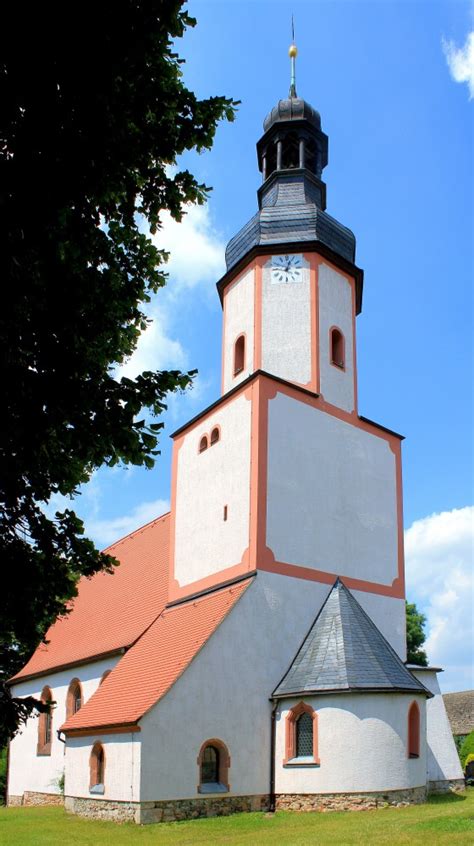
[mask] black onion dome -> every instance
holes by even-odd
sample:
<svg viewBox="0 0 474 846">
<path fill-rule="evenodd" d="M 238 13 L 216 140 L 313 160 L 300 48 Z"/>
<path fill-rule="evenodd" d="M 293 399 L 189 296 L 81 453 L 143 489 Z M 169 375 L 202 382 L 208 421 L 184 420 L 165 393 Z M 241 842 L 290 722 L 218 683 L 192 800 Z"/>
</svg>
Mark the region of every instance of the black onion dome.
<svg viewBox="0 0 474 846">
<path fill-rule="evenodd" d="M 267 132 L 274 124 L 287 121 L 298 120 L 306 120 L 318 129 L 321 129 L 321 121 L 320 114 L 308 102 L 301 98 L 294 97 L 280 100 L 277 104 L 266 117 L 263 123 L 264 132 Z"/>
</svg>

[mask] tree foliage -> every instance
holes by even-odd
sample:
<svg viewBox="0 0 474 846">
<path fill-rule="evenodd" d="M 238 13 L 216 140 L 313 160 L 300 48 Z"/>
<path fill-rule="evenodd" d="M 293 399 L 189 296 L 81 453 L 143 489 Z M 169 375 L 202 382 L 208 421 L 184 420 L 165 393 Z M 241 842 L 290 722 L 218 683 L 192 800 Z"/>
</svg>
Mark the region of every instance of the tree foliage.
<svg viewBox="0 0 474 846">
<path fill-rule="evenodd" d="M 426 616 L 418 611 L 415 603 L 410 603 L 406 602 L 406 625 L 407 647 L 407 662 L 421 666 L 428 666 L 428 661 L 426 652 L 421 648 L 426 639 L 424 628 L 426 621 Z"/>
<path fill-rule="evenodd" d="M 464 739 L 460 747 L 459 751 L 459 755 L 462 766 L 464 770 L 468 762 L 467 758 L 471 755 L 474 760 L 474 731 L 471 731 Z"/>
<path fill-rule="evenodd" d="M 160 212 L 166 208 L 178 221 L 187 202 L 204 202 L 209 189 L 185 170 L 169 169 L 183 151 L 209 149 L 219 120 L 234 118 L 235 101 L 219 96 L 201 100 L 185 87 L 173 42 L 195 23 L 178 0 L 127 0 L 92 4 L 86 1 L 73 8 L 55 2 L 11 7 L 0 34 L 0 185 L 2 308 L 0 312 L 0 371 L 3 400 L 0 440 L 0 527 L 3 575 L 0 597 L 0 745 L 28 715 L 36 702 L 11 700 L 5 681 L 24 664 L 56 617 L 66 612 L 79 578 L 114 568 L 114 559 L 98 551 L 84 535 L 82 523 L 69 508 L 49 520 L 42 507 L 54 494 L 73 495 L 97 467 L 121 462 L 153 467 L 162 422 L 147 424 L 142 408 L 160 416 L 168 393 L 188 387 L 193 373 L 145 372 L 136 379 L 118 378 L 114 367 L 131 354 L 146 323 L 144 304 L 164 284 L 166 253 L 157 249 L 140 224 L 144 219 L 153 234 L 160 225 Z"/>
</svg>

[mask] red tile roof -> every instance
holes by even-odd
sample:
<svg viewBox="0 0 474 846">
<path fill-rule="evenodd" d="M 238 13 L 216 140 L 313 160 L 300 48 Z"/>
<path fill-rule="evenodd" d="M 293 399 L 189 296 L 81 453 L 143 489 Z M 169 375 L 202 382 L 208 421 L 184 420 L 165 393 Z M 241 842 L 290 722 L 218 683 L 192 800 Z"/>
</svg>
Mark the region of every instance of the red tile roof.
<svg viewBox="0 0 474 846">
<path fill-rule="evenodd" d="M 49 672 L 64 666 L 84 661 L 132 645 L 162 611 L 167 601 L 169 553 L 170 514 L 165 514 L 110 546 L 106 551 L 115 556 L 121 563 L 112 574 L 99 573 L 90 579 L 82 578 L 79 583 L 78 595 L 73 602 L 71 612 L 53 624 L 46 636 L 48 643 L 40 645 L 23 669 L 14 677 L 15 681 Z"/>
<path fill-rule="evenodd" d="M 164 610 L 153 624 L 124 656 L 97 690 L 81 709 L 64 723 L 60 730 L 66 731 L 103 728 L 115 726 L 133 726 L 170 689 L 239 599 L 253 579 L 249 578 L 240 582 Z"/>
</svg>

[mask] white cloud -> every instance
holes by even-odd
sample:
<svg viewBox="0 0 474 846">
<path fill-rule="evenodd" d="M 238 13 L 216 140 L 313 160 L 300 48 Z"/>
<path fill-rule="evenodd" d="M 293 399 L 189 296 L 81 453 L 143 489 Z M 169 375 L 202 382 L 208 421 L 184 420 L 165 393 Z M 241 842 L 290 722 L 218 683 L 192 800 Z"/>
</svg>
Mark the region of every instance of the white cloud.
<svg viewBox="0 0 474 846">
<path fill-rule="evenodd" d="M 124 376 L 134 380 L 141 372 L 168 369 L 186 369 L 188 365 L 188 356 L 179 339 L 172 336 L 166 307 L 159 309 L 158 302 L 154 299 L 148 311 L 150 323 L 146 330 L 140 336 L 136 349 L 130 358 L 118 369 L 117 374 L 119 378 Z M 157 296 L 164 298 L 161 290 Z"/>
<path fill-rule="evenodd" d="M 463 47 L 457 48 L 453 41 L 442 40 L 443 49 L 451 75 L 454 81 L 462 83 L 467 82 L 469 90 L 469 99 L 474 99 L 474 31 L 468 34 L 465 43 Z"/>
<path fill-rule="evenodd" d="M 103 548 L 115 542 L 126 535 L 165 513 L 169 510 L 169 501 L 164 499 L 159 499 L 151 501 L 144 502 L 134 508 L 127 514 L 109 519 L 86 520 L 86 532 L 88 536 L 92 537 L 98 546 Z"/>
<path fill-rule="evenodd" d="M 153 238 L 157 247 L 167 250 L 170 256 L 166 269 L 170 276 L 168 291 L 174 294 L 209 282 L 209 289 L 214 293 L 213 285 L 225 271 L 225 244 L 221 239 L 212 222 L 208 203 L 202 206 L 190 205 L 180 224 L 173 220 L 168 211 L 161 214 L 161 228 Z"/>
<path fill-rule="evenodd" d="M 473 566 L 474 562 L 474 505 L 463 508 L 432 515 L 414 522 L 405 533 L 407 595 L 408 601 L 414 601 L 427 617 L 427 640 L 425 646 L 431 665 L 440 665 L 446 670 L 439 680 L 444 690 L 458 690 L 473 687 L 474 599 Z"/>
</svg>

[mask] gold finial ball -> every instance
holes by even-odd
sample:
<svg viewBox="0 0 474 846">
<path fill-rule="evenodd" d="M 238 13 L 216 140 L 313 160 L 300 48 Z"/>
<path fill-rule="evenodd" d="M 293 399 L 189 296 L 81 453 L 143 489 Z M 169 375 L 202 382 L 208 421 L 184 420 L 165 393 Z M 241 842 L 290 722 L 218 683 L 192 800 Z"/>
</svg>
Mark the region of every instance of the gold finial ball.
<svg viewBox="0 0 474 846">
<path fill-rule="evenodd" d="M 292 43 L 289 48 L 289 57 L 291 58 L 295 58 L 297 55 L 297 48 L 295 44 L 293 43 Z"/>
</svg>

